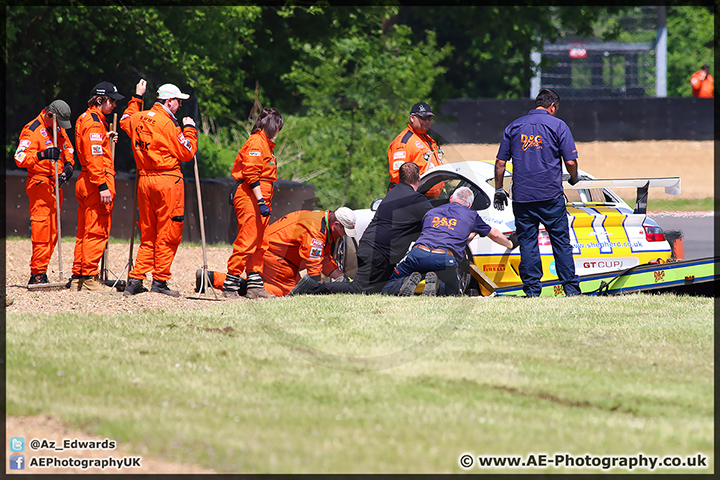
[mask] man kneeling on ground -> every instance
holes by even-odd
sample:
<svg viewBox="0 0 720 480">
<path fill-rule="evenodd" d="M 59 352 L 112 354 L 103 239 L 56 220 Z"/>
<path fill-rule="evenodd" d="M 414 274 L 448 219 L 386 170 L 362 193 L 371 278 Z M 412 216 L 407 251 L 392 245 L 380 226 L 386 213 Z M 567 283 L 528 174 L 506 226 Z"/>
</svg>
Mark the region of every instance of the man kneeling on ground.
<svg viewBox="0 0 720 480">
<path fill-rule="evenodd" d="M 381 292 L 392 295 L 408 296 L 412 295 L 423 274 L 427 274 L 424 294 L 429 296 L 440 295 L 461 295 L 457 273 L 458 263 L 469 240 L 474 233 L 488 237 L 495 242 L 510 249 L 514 249 L 518 245 L 506 237 L 497 229 L 486 224 L 475 210 L 471 209 L 474 199 L 474 193 L 467 187 L 460 187 L 451 196 L 448 203 L 429 210 L 423 218 L 421 235 L 406 256 L 396 267 L 390 279 Z"/>
<path fill-rule="evenodd" d="M 265 290 L 270 294 L 277 297 L 287 295 L 300 280 L 300 270 L 307 270 L 307 274 L 316 281 L 320 280 L 322 275 L 334 280 L 340 279 L 343 275 L 332 257 L 334 243 L 345 235 L 355 236 L 356 216 L 352 210 L 346 207 L 341 207 L 336 210 L 297 211 L 287 214 L 269 226 L 267 232 L 269 246 L 263 257 L 263 266 L 261 274 Z M 226 274 L 212 271 L 208 273 L 214 288 L 222 290 Z M 246 289 L 246 282 L 242 280 L 239 291 L 224 292 L 226 298 L 240 298 Z M 197 270 L 196 275 L 196 292 L 201 290 L 202 270 Z"/>
</svg>

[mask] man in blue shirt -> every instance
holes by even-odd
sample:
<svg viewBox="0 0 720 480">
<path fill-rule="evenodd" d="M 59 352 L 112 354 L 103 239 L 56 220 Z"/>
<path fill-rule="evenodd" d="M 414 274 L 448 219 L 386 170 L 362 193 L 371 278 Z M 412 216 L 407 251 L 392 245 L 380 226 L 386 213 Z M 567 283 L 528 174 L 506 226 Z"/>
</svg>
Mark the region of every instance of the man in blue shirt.
<svg viewBox="0 0 720 480">
<path fill-rule="evenodd" d="M 390 279 L 383 289 L 381 293 L 404 296 L 411 296 L 420 281 L 423 273 L 427 273 L 424 294 L 433 296 L 437 293 L 448 295 L 460 295 L 457 273 L 458 262 L 462 257 L 466 246 L 473 233 L 488 237 L 497 243 L 511 249 L 516 246 L 497 229 L 486 224 L 475 210 L 470 210 L 474 200 L 474 193 L 468 187 L 460 187 L 451 196 L 448 203 L 431 209 L 424 215 L 422 223 L 422 233 L 413 247 L 402 261 L 396 266 Z"/>
<path fill-rule="evenodd" d="M 494 207 L 501 211 L 508 202 L 506 192 L 502 189 L 506 162 L 513 159 L 513 182 L 512 187 L 513 209 L 521 256 L 519 272 L 525 294 L 529 297 L 539 296 L 541 292 L 542 264 L 538 243 L 539 223 L 543 224 L 550 238 L 558 276 L 568 297 L 581 294 L 572 255 L 567 214 L 562 185 L 562 160 L 570 176 L 569 184 L 573 185 L 579 181 L 577 161 L 578 153 L 571 133 L 566 123 L 555 117 L 559 103 L 559 95 L 550 89 L 542 89 L 535 100 L 536 108 L 513 122 L 505 129 L 495 163 L 495 188 Z"/>
</svg>

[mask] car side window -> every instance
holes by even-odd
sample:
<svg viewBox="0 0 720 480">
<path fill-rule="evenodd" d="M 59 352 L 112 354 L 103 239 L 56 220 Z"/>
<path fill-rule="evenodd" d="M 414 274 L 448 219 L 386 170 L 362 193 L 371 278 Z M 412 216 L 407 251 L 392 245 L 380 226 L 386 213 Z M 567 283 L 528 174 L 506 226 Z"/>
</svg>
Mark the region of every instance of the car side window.
<svg viewBox="0 0 720 480">
<path fill-rule="evenodd" d="M 564 192 L 568 202 L 571 203 L 614 203 L 614 200 L 609 197 L 602 189 L 565 189 Z"/>
</svg>

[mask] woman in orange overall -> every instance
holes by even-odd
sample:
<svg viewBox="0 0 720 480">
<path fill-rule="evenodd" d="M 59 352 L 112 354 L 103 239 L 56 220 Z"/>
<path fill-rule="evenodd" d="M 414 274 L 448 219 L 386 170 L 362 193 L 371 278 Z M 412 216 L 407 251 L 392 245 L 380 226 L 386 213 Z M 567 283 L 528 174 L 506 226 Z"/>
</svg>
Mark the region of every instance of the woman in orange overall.
<svg viewBox="0 0 720 480">
<path fill-rule="evenodd" d="M 26 188 L 29 199 L 32 251 L 30 266 L 31 275 L 28 284 L 36 284 L 49 283 L 47 276 L 47 269 L 57 241 L 57 209 L 55 191 L 55 161 L 58 161 L 58 182 L 60 187 L 72 177 L 74 161 L 74 149 L 65 130 L 73 127 L 70 121 L 71 110 L 67 103 L 62 100 L 55 100 L 34 119 L 23 127 L 14 159 L 18 167 L 27 169 L 28 173 Z M 53 115 L 57 121 L 57 146 L 53 146 Z M 59 204 L 62 205 L 63 197 L 62 189 L 59 189 Z"/>
<path fill-rule="evenodd" d="M 105 116 L 110 114 L 116 107 L 117 101 L 126 97 L 119 94 L 116 87 L 110 82 L 102 82 L 93 88 L 87 110 L 76 120 L 75 139 L 81 170 L 75 188 L 75 194 L 78 201 L 78 221 L 71 281 L 69 286 L 71 290 L 83 290 L 107 292 L 114 291 L 111 287 L 104 285 L 96 278 L 99 272 L 99 263 L 108 242 L 114 198 L 116 193 L 114 163 L 111 151 L 111 142 L 117 142 L 117 131 L 108 131 L 108 126 Z"/>
<path fill-rule="evenodd" d="M 233 245 L 233 251 L 228 261 L 228 272 L 223 286 L 224 294 L 227 298 L 239 298 L 240 276 L 243 272 L 247 272 L 247 290 L 245 296 L 252 299 L 272 297 L 264 290 L 261 276 L 263 264 L 263 256 L 268 247 L 265 231 L 269 224 L 274 183 L 277 179 L 277 165 L 273 150 L 275 144 L 272 140 L 282 129 L 284 121 L 280 113 L 274 108 L 265 108 L 260 113 L 254 123 L 250 136 L 241 149 L 236 157 L 232 171 L 232 176 L 237 182 L 231 194 L 231 199 L 238 222 L 238 234 Z"/>
</svg>

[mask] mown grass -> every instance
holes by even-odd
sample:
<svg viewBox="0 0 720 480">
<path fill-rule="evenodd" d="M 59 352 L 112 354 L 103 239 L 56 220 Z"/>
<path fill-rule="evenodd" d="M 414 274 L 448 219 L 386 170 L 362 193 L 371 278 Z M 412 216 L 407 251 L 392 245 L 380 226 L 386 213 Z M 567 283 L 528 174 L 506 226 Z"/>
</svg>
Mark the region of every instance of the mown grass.
<svg viewBox="0 0 720 480">
<path fill-rule="evenodd" d="M 709 457 L 710 467 L 704 470 L 672 469 L 658 472 L 714 472 L 713 299 L 658 295 L 568 298 L 399 298 L 338 296 L 296 297 L 254 302 L 213 303 L 195 311 L 106 316 L 65 314 L 7 314 L 7 415 L 56 414 L 72 426 L 118 441 L 121 448 L 177 462 L 196 463 L 220 472 L 389 473 L 463 472 L 458 463 L 459 455 L 525 455 L 538 452 L 607 455 L 693 455 L 700 452 Z M 597 472 L 601 470 L 542 469 L 476 470 L 470 472 L 536 473 Z"/>
<path fill-rule="evenodd" d="M 648 203 L 648 211 L 652 216 L 652 212 L 673 211 L 715 211 L 714 198 L 712 197 L 693 199 L 663 199 L 653 198 L 651 194 Z M 623 198 L 629 206 L 634 206 L 636 198 Z"/>
</svg>

